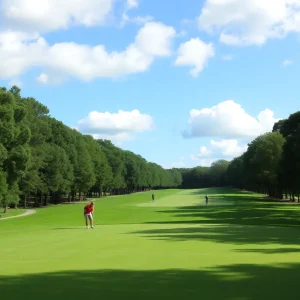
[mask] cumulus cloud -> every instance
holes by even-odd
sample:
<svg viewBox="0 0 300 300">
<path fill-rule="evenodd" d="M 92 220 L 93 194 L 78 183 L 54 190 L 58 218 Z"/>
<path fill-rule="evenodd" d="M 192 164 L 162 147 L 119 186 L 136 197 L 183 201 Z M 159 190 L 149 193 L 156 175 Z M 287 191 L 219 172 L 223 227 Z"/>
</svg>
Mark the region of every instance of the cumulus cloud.
<svg viewBox="0 0 300 300">
<path fill-rule="evenodd" d="M 211 140 L 207 146 L 202 146 L 197 154 L 190 154 L 190 160 L 194 162 L 194 164 L 202 166 L 211 166 L 212 163 L 220 159 L 230 160 L 243 154 L 247 150 L 248 146 L 242 143 L 235 139 L 224 139 L 219 141 Z"/>
<path fill-rule="evenodd" d="M 40 65 L 44 60 L 44 56 L 47 45 L 44 39 L 34 34 L 26 34 L 19 32 L 5 31 L 7 32 L 0 32 L 0 55 L 1 59 L 0 68 L 0 79 L 9 79 L 15 77 L 17 77 L 27 70 L 32 66 L 36 65 Z"/>
<path fill-rule="evenodd" d="M 196 166 L 195 164 L 194 166 L 210 167 L 214 162 L 218 160 L 217 158 L 204 158 L 197 160 Z"/>
<path fill-rule="evenodd" d="M 42 73 L 37 77 L 37 81 L 42 84 L 47 84 L 49 81 L 49 76 L 47 74 L 43 73 Z"/>
<path fill-rule="evenodd" d="M 103 45 L 92 46 L 84 45 L 69 42 L 49 45 L 45 39 L 36 34 L 26 34 L 19 32 L 8 31 L 0 33 L 0 55 L 1 59 L 0 70 L 0 79 L 7 79 L 18 76 L 30 69 L 36 67 L 44 68 L 42 77 L 38 78 L 39 82 L 56 81 L 48 75 L 43 74 L 52 74 L 52 76 L 66 77 L 71 76 L 86 81 L 92 80 L 96 78 L 115 78 L 132 74 L 146 71 L 151 65 L 156 58 L 169 56 L 171 54 L 172 42 L 176 34 L 174 28 L 157 22 L 149 22 L 142 27 L 137 34 L 134 42 L 128 46 L 125 50 L 118 52 L 108 52 Z"/>
<path fill-rule="evenodd" d="M 205 158 L 213 158 L 215 159 L 227 157 L 227 158 L 231 158 L 239 156 L 245 152 L 247 150 L 248 146 L 244 144 L 240 145 L 238 140 L 234 139 L 224 139 L 219 141 L 211 140 L 209 146 L 202 146 L 199 153 L 195 155 L 190 156 L 191 160 L 199 160 Z"/>
<path fill-rule="evenodd" d="M 205 66 L 210 58 L 214 57 L 215 53 L 214 47 L 212 43 L 207 44 L 198 38 L 194 38 L 182 44 L 181 44 L 178 50 L 178 55 L 174 65 L 179 66 L 191 66 L 193 67 L 190 72 L 193 77 L 197 77 L 203 70 Z"/>
<path fill-rule="evenodd" d="M 283 67 L 286 67 L 293 64 L 293 61 L 292 61 L 288 59 L 287 59 L 283 61 L 282 64 Z"/>
<path fill-rule="evenodd" d="M 7 28 L 18 30 L 33 32 L 46 32 L 61 29 L 65 29 L 71 26 L 77 25 L 92 26 L 103 24 L 106 20 L 113 7 L 114 0 L 48 0 L 2 0 L 0 3 L 0 22 Z M 130 1 L 132 5 L 134 1 Z"/>
<path fill-rule="evenodd" d="M 127 140 L 134 139 L 135 134 L 151 130 L 153 127 L 153 120 L 151 116 L 146 114 L 142 114 L 139 110 L 128 111 L 124 111 L 120 110 L 118 113 L 100 112 L 94 111 L 90 112 L 87 117 L 79 121 L 76 128 L 79 132 L 92 135 L 98 139 L 108 139 L 118 141 L 122 141 Z"/>
<path fill-rule="evenodd" d="M 134 8 L 138 7 L 138 0 L 127 0 L 127 6 L 130 8 Z"/>
<path fill-rule="evenodd" d="M 133 17 L 128 14 L 131 10 L 138 8 L 139 4 L 138 0 L 127 0 L 126 2 L 125 9 L 122 15 L 122 19 L 121 26 L 122 28 L 126 23 L 130 23 L 143 24 L 149 22 L 153 20 L 153 17 L 148 15 L 146 16 L 135 16 Z"/>
<path fill-rule="evenodd" d="M 232 139 L 227 140 L 216 141 L 212 140 L 211 142 L 211 147 L 218 151 L 217 152 L 217 153 L 221 152 L 222 156 L 229 157 L 236 157 L 242 155 L 247 150 L 248 146 L 246 145 L 239 145 L 239 144 L 238 140 Z"/>
<path fill-rule="evenodd" d="M 191 160 L 197 160 L 201 158 L 206 158 L 211 156 L 212 152 L 212 151 L 207 148 L 206 146 L 202 146 L 200 149 L 200 152 L 196 155 L 192 155 L 190 156 Z"/>
<path fill-rule="evenodd" d="M 242 0 L 206 0 L 198 20 L 200 28 L 211 33 L 220 33 L 220 41 L 226 44 L 237 46 L 246 45 L 261 45 L 271 38 L 280 38 L 285 37 L 289 32 L 300 32 L 300 0 Z"/>
<path fill-rule="evenodd" d="M 183 132 L 183 136 L 186 138 L 203 137 L 219 137 L 227 139 L 234 138 L 253 138 L 272 130 L 274 123 L 279 120 L 274 118 L 274 113 L 268 109 L 260 112 L 257 118 L 250 115 L 237 103 L 232 100 L 228 100 L 223 102 L 222 102 L 215 106 L 198 110 L 193 108 L 190 112 L 190 116 L 189 121 L 190 129 Z"/>
</svg>

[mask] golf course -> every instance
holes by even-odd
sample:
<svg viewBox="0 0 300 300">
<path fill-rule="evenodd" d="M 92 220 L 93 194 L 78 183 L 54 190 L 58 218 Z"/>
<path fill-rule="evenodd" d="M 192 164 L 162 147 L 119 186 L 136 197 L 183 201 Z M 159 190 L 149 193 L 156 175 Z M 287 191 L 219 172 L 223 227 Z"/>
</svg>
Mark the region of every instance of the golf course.
<svg viewBox="0 0 300 300">
<path fill-rule="evenodd" d="M 156 203 L 151 203 L 151 191 L 122 196 L 109 197 L 95 200 L 95 229 L 86 229 L 83 216 L 83 208 L 87 203 L 73 204 L 64 204 L 37 209 L 35 214 L 0 221 L 0 299 L 56 299 L 173 299 L 299 299 L 298 281 L 300 274 L 300 209 L 297 204 L 269 202 L 264 200 L 262 195 L 225 188 L 188 190 L 166 190 L 156 191 Z M 209 195 L 209 206 L 205 206 L 205 194 Z"/>
</svg>

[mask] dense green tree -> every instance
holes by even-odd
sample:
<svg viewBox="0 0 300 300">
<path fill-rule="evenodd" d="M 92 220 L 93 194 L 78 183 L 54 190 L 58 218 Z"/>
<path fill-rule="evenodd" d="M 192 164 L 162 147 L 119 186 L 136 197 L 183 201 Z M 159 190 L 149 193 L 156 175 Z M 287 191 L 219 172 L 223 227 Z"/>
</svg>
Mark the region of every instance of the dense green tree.
<svg viewBox="0 0 300 300">
<path fill-rule="evenodd" d="M 95 176 L 95 185 L 91 188 L 91 192 L 97 193 L 98 196 L 102 196 L 102 193 L 107 191 L 111 184 L 113 177 L 112 170 L 108 162 L 103 149 L 99 145 L 93 138 L 92 136 L 84 136 L 85 144 L 92 161 L 93 167 L 93 172 Z"/>
<path fill-rule="evenodd" d="M 77 163 L 75 171 L 75 191 L 80 193 L 79 194 L 79 199 L 81 199 L 81 195 L 87 196 L 86 195 L 91 188 L 95 185 L 96 181 L 96 177 L 94 171 L 94 167 L 92 159 L 87 149 L 84 138 L 82 136 L 78 136 L 76 148 L 78 153 L 77 159 Z"/>
<path fill-rule="evenodd" d="M 26 107 L 18 100 L 20 99 L 19 88 L 13 87 L 9 92 L 4 89 L 0 89 L 0 153 L 1 157 L 0 160 L 1 182 L 3 189 L 1 193 L 1 203 L 5 208 L 10 204 L 17 204 L 19 201 L 19 196 L 20 192 L 19 187 L 19 182 L 25 174 L 28 164 L 30 156 L 29 139 L 30 141 L 30 130 L 24 121 L 26 114 Z"/>
<path fill-rule="evenodd" d="M 274 131 L 278 131 L 286 138 L 286 142 L 283 147 L 282 158 L 280 162 L 280 170 L 279 174 L 280 188 L 285 192 L 286 196 L 290 195 L 290 199 L 294 201 L 296 196 L 298 196 L 298 200 L 299 202 L 300 184 L 300 146 L 300 111 L 291 115 L 288 119 L 279 121 L 274 127 Z"/>
<path fill-rule="evenodd" d="M 290 115 L 288 119 L 284 120 L 281 120 L 274 124 L 273 131 L 278 131 L 285 137 L 287 137 L 296 133 L 300 125 L 300 111 Z"/>
<path fill-rule="evenodd" d="M 278 183 L 279 163 L 281 158 L 282 152 L 282 148 L 285 141 L 282 135 L 278 132 L 274 132 L 272 133 L 268 133 L 259 137 L 252 142 L 249 146 L 248 150 L 245 154 L 244 159 L 244 167 L 246 171 L 245 173 L 246 179 L 249 184 L 254 184 L 253 188 L 270 195 L 271 196 L 280 197 L 280 192 L 278 189 Z"/>
<path fill-rule="evenodd" d="M 244 173 L 245 175 L 244 166 L 244 155 L 241 156 L 236 158 L 231 161 L 228 167 L 227 171 L 227 175 L 228 183 L 232 186 L 241 189 L 245 188 L 245 182 Z"/>
<path fill-rule="evenodd" d="M 43 105 L 33 98 L 22 98 L 18 87 L 13 86 L 8 92 L 5 88 L 0 88 L 0 204 L 5 207 L 18 203 L 20 194 L 25 207 L 27 204 L 44 205 L 50 202 L 59 203 L 65 199 L 72 200 L 88 196 L 100 196 L 104 193 L 115 194 L 129 193 L 151 189 L 171 188 L 175 187 L 192 188 L 198 188 L 229 185 L 239 188 L 250 189 L 264 192 L 272 196 L 281 197 L 283 191 L 293 199 L 300 193 L 300 112 L 293 114 L 286 120 L 281 120 L 274 125 L 273 132 L 260 136 L 251 143 L 247 151 L 241 156 L 229 162 L 222 160 L 217 161 L 210 167 L 199 166 L 191 169 L 163 169 L 160 165 L 148 162 L 142 157 L 129 151 L 125 151 L 106 140 L 96 140 L 91 136 L 86 136 L 50 117 L 48 108 Z"/>
<path fill-rule="evenodd" d="M 105 140 L 98 140 L 99 145 L 100 145 L 104 152 L 111 167 L 113 175 L 113 179 L 111 183 L 110 190 L 112 194 L 118 194 L 124 192 L 126 188 L 125 175 L 126 170 L 125 167 L 125 155 L 120 148 L 117 147 L 112 144 L 111 141 Z"/>
<path fill-rule="evenodd" d="M 33 98 L 24 98 L 20 100 L 26 108 L 27 113 L 25 120 L 26 125 L 30 128 L 31 134 L 29 145 L 31 150 L 31 154 L 29 162 L 28 167 L 20 183 L 20 187 L 22 192 L 22 197 L 24 201 L 24 206 L 27 207 L 27 201 L 30 197 L 30 195 L 34 195 L 35 199 L 35 204 L 38 205 L 38 201 L 42 205 L 42 195 L 47 193 L 48 189 L 46 185 L 42 180 L 40 174 L 40 170 L 46 157 L 44 151 L 46 140 L 50 138 L 51 133 L 49 123 L 49 118 L 48 116 L 49 112 L 48 108 L 37 101 Z"/>
<path fill-rule="evenodd" d="M 212 185 L 217 186 L 225 186 L 228 184 L 227 175 L 227 171 L 229 164 L 229 162 L 225 160 L 219 160 L 215 162 L 214 162 L 210 168 L 209 171 L 209 175 L 212 182 Z"/>
</svg>

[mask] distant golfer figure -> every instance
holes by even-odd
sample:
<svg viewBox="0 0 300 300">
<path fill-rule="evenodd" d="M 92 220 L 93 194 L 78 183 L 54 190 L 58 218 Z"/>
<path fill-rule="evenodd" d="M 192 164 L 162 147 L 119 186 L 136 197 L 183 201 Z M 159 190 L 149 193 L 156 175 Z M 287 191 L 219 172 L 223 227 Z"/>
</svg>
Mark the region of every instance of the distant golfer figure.
<svg viewBox="0 0 300 300">
<path fill-rule="evenodd" d="M 208 195 L 205 196 L 206 206 L 208 206 Z"/>
<path fill-rule="evenodd" d="M 94 228 L 93 221 L 94 205 L 94 204 L 92 201 L 91 203 L 85 206 L 84 209 L 84 215 L 86 223 L 86 226 L 87 230 L 89 227 L 88 220 L 90 223 L 91 228 Z"/>
<path fill-rule="evenodd" d="M 155 202 L 155 195 L 156 194 L 152 193 L 152 202 Z"/>
</svg>

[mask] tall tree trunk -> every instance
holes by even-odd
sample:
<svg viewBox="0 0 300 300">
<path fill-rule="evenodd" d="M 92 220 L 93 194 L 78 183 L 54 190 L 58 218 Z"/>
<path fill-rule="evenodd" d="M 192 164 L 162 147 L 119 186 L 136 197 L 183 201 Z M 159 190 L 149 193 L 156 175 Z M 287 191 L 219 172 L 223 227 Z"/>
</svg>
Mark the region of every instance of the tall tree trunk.
<svg viewBox="0 0 300 300">
<path fill-rule="evenodd" d="M 42 192 L 39 192 L 39 201 L 41 208 L 43 205 Z"/>
<path fill-rule="evenodd" d="M 35 206 L 36 208 L 38 205 L 38 198 L 37 191 L 36 191 L 34 196 Z"/>
</svg>

